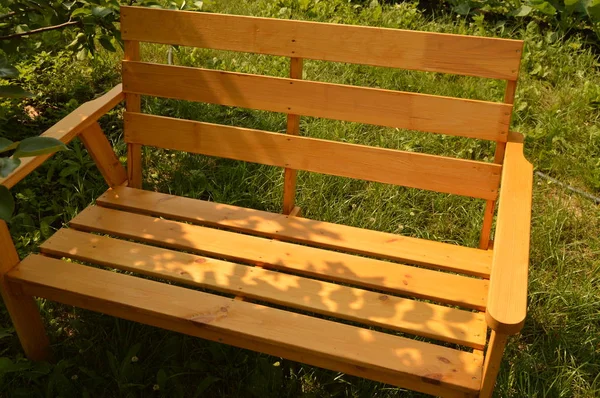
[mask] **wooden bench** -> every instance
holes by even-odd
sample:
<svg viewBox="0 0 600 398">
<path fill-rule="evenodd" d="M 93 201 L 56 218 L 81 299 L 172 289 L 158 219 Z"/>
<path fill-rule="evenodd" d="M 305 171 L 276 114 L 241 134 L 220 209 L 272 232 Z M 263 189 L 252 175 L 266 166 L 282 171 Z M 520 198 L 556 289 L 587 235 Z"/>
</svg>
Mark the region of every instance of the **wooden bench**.
<svg viewBox="0 0 600 398">
<path fill-rule="evenodd" d="M 41 246 L 41 253 L 19 260 L 5 223 L 0 223 L 0 270 L 3 296 L 26 355 L 35 361 L 49 358 L 50 348 L 34 298 L 40 297 L 94 311 L 423 392 L 446 397 L 491 396 L 508 335 L 518 333 L 525 320 L 532 188 L 532 167 L 523 155 L 523 136 L 508 131 L 522 48 L 521 41 L 399 30 L 128 7 L 123 7 L 121 31 L 125 44 L 123 83 L 100 98 L 85 104 L 43 134 L 67 142 L 79 136 L 111 188 Z M 485 199 L 480 248 L 471 248 L 301 218 L 294 202 L 298 169 Z M 141 190 L 141 145 L 151 146 L 278 166 L 284 169 L 283 215 Z M 301 80 L 303 58 L 494 78 L 508 81 L 503 104 Z M 298 130 L 300 115 L 342 120 L 496 141 L 495 161 L 488 163 L 301 137 Z M 140 41 L 291 57 L 290 79 L 140 62 Z M 288 135 L 164 117 L 141 113 L 140 95 L 182 99 L 277 112 L 288 114 Z M 122 167 L 96 120 L 121 101 L 125 100 L 124 128 L 128 151 L 127 170 Z M 28 159 L 1 183 L 10 188 L 49 157 L 43 156 Z M 497 200 L 499 204 L 493 249 L 489 241 Z M 176 282 L 189 288 L 148 280 L 140 275 Z M 103 268 L 129 271 L 118 274 Z"/>
</svg>

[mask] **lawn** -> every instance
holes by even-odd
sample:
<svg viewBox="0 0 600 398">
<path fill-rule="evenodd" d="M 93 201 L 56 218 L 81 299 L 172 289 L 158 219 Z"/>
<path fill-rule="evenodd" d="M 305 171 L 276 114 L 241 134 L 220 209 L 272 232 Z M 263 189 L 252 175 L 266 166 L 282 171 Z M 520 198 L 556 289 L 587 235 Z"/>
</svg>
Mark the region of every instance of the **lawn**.
<svg viewBox="0 0 600 398">
<path fill-rule="evenodd" d="M 45 301 L 40 302 L 55 353 L 54 363 L 31 363 L 24 358 L 4 307 L 0 308 L 0 395 L 9 397 L 134 396 L 287 397 L 418 397 L 417 393 L 244 350 L 205 341 Z M 423 10 L 412 2 L 381 6 L 374 2 L 361 7 L 346 1 L 257 0 L 253 1 L 219 0 L 204 4 L 207 11 L 523 39 L 526 43 L 511 128 L 526 135 L 526 155 L 536 170 L 595 196 L 600 197 L 600 68 L 597 47 L 579 35 L 558 33 L 530 19 L 504 24 L 470 19 L 441 11 Z M 600 205 L 545 179 L 535 177 L 528 316 L 523 332 L 510 340 L 496 387 L 496 397 L 600 397 Z M 299 172 L 297 203 L 305 217 L 474 247 L 478 244 L 484 203 L 480 200 L 329 176 Z M 119 83 L 121 53 L 102 52 L 93 60 L 74 61 L 70 53 L 39 53 L 20 64 L 24 85 L 37 96 L 25 102 L 0 101 L 1 132 L 12 140 L 38 134 L 74 108 Z M 282 169 L 144 147 L 144 188 L 276 212 L 281 211 L 283 179 Z M 10 228 L 21 256 L 36 251 L 37 246 L 107 188 L 83 147 L 76 141 L 12 190 L 19 204 Z M 306 79 L 496 101 L 503 99 L 504 81 L 306 60 L 303 74 Z M 305 117 L 301 119 L 302 135 L 480 160 L 493 158 L 493 145 L 475 140 Z M 142 108 L 150 113 L 276 131 L 285 131 L 285 115 L 259 111 L 145 97 Z M 283 58 L 179 47 L 172 52 L 175 65 L 195 66 L 286 77 L 289 61 Z M 104 117 L 100 122 L 125 162 L 125 146 L 122 140 L 122 107 Z M 142 59 L 167 63 L 168 46 L 142 45 Z"/>
</svg>

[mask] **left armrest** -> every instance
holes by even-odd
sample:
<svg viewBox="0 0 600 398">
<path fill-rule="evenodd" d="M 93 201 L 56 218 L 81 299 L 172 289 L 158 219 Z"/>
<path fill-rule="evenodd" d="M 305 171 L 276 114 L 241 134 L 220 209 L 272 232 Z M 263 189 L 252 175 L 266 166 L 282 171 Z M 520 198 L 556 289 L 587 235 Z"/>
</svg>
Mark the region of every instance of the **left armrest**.
<svg viewBox="0 0 600 398">
<path fill-rule="evenodd" d="M 66 144 L 68 143 L 80 133 L 94 123 L 102 116 L 124 99 L 124 95 L 121 83 L 99 98 L 84 103 L 64 118 L 44 132 L 41 136 L 56 138 Z M 17 183 L 51 156 L 51 154 L 46 154 L 22 159 L 21 165 L 5 178 L 0 178 L 0 185 L 4 185 L 9 189 Z"/>
<path fill-rule="evenodd" d="M 503 164 L 496 230 L 493 251 L 493 258 L 486 314 L 487 324 L 498 333 L 507 334 L 517 334 L 521 329 L 525 320 L 527 305 L 528 270 L 529 260 L 532 196 L 533 180 L 533 167 L 523 155 L 523 138 L 521 134 L 511 132 L 506 146 L 505 159 Z"/>
</svg>

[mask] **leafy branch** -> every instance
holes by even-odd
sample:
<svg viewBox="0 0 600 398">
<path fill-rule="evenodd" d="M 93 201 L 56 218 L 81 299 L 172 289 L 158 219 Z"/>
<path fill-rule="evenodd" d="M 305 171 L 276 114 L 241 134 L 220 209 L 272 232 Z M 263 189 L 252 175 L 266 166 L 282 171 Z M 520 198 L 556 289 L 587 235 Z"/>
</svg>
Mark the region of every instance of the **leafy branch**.
<svg viewBox="0 0 600 398">
<path fill-rule="evenodd" d="M 41 33 L 50 31 L 64 28 L 69 26 L 82 25 L 80 21 L 68 21 L 61 24 L 39 28 L 24 32 L 11 34 L 4 36 L 0 36 L 0 40 L 6 40 L 23 37 Z"/>
<path fill-rule="evenodd" d="M 41 136 L 35 137 L 27 138 L 19 142 L 13 142 L 3 137 L 0 137 L 0 177 L 5 178 L 21 165 L 21 158 L 43 155 L 67 149 L 65 145 L 60 141 L 54 138 Z M 15 204 L 12 196 L 6 186 L 0 184 L 0 219 L 9 221 L 14 211 Z M 1 155 L 1 154 L 14 151 L 11 157 Z"/>
</svg>

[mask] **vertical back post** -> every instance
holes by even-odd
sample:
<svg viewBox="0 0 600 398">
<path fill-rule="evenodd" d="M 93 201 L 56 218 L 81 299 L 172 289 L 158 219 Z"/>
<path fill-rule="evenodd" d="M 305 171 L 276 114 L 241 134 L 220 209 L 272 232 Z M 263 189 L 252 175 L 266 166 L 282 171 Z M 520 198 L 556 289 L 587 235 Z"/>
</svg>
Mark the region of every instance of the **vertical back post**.
<svg viewBox="0 0 600 398">
<path fill-rule="evenodd" d="M 296 183 L 297 175 L 297 170 L 288 168 L 285 168 L 284 177 L 284 187 L 283 210 L 283 214 L 290 214 L 293 210 L 295 206 Z M 295 79 L 302 79 L 303 58 L 292 57 L 290 60 L 290 78 Z M 299 135 L 299 130 L 300 115 L 288 114 L 287 117 L 287 134 L 295 135 Z"/>
<path fill-rule="evenodd" d="M 127 143 L 127 167 L 128 183 L 130 187 L 137 188 L 141 188 L 142 182 L 141 148 L 141 144 L 135 144 Z M 140 44 L 138 41 L 124 40 L 124 59 L 130 61 L 140 61 Z M 139 94 L 130 94 L 125 94 L 126 108 L 127 112 L 141 112 L 141 98 Z"/>
<path fill-rule="evenodd" d="M 494 200 L 490 200 L 486 202 L 484 213 L 484 217 L 480 239 L 479 248 L 485 250 L 489 248 L 491 231 L 496 201 Z M 514 104 L 514 100 L 517 82 L 516 80 L 508 80 L 505 92 L 504 102 L 508 104 Z M 506 146 L 506 142 L 497 142 L 494 157 L 494 162 L 498 164 L 503 164 L 505 150 Z"/>
<path fill-rule="evenodd" d="M 20 260 L 12 240 L 6 222 L 0 219 L 0 291 L 6 307 L 8 311 L 21 344 L 28 358 L 36 361 L 49 360 L 51 356 L 51 352 L 48 338 L 46 334 L 44 325 L 34 298 L 23 293 L 19 287 L 8 283 L 5 278 L 5 274 L 18 265 Z"/>
</svg>

